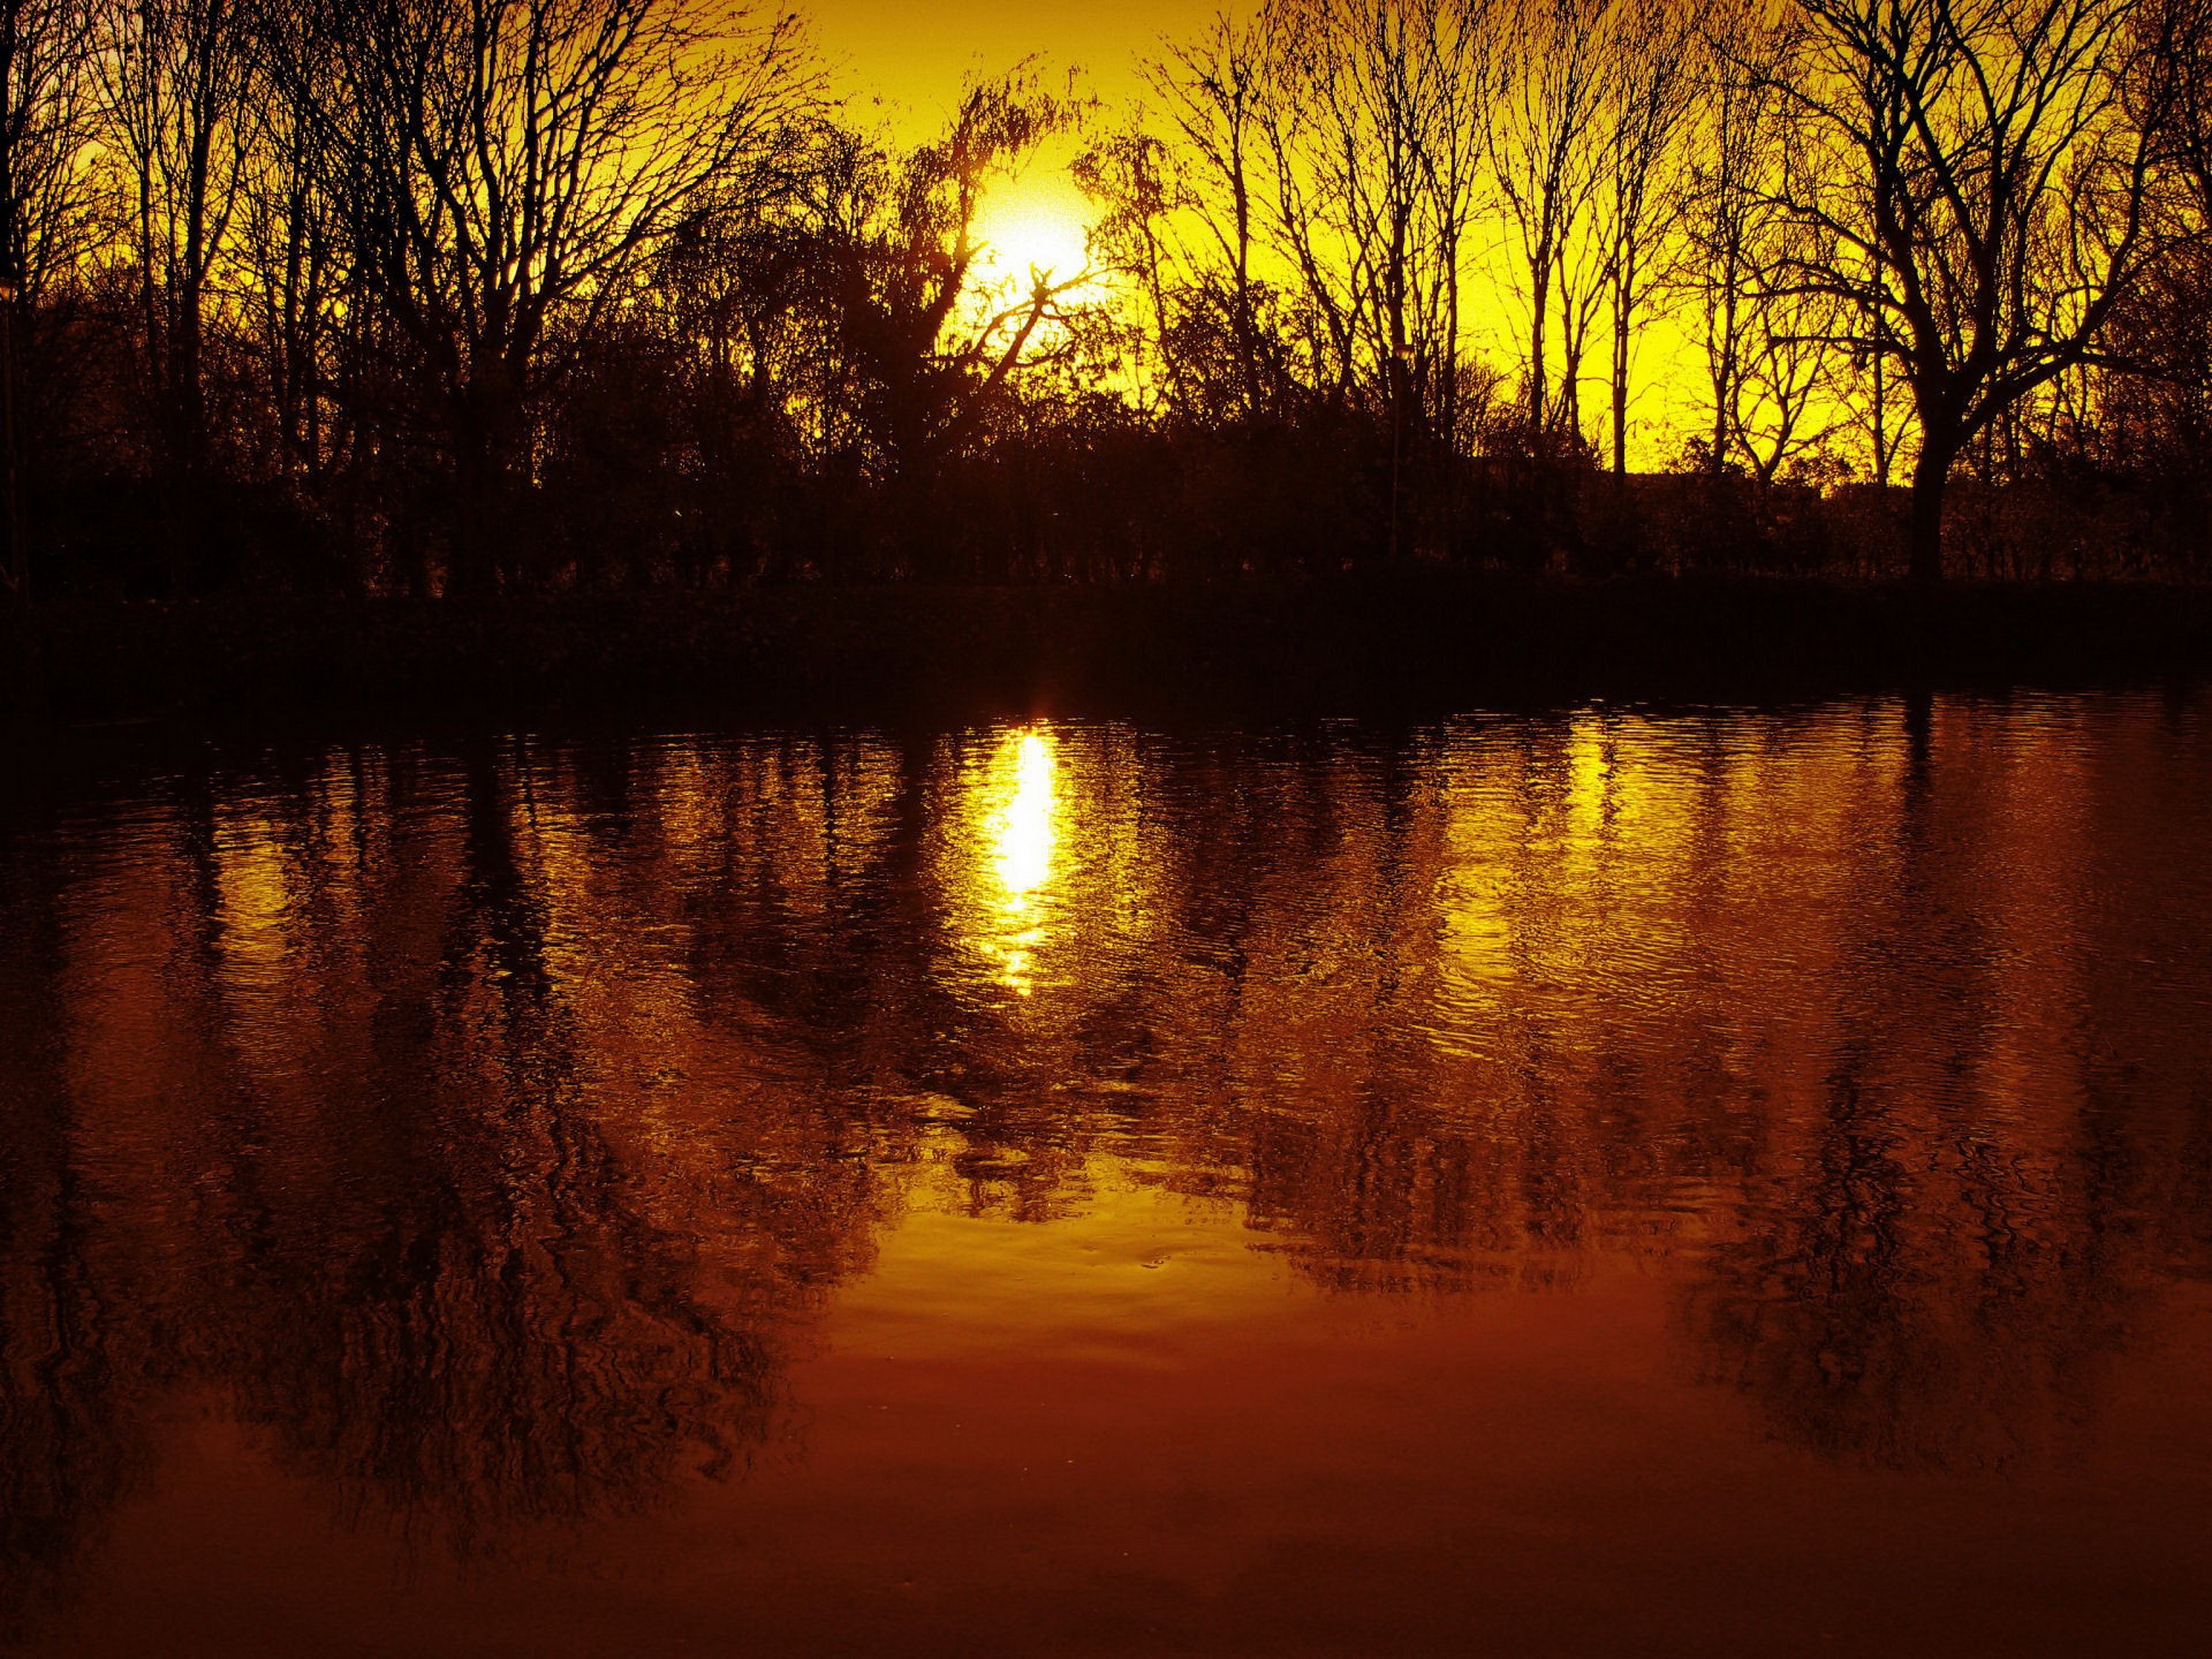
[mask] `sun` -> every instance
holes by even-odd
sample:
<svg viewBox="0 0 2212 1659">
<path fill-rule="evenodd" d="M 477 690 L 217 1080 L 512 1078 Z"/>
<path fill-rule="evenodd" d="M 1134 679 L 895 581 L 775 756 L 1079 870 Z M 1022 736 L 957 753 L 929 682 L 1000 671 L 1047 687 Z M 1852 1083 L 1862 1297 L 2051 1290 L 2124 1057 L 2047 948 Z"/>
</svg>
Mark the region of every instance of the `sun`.
<svg viewBox="0 0 2212 1659">
<path fill-rule="evenodd" d="M 1064 175 L 1049 175 L 1017 179 L 991 194 L 978 216 L 975 233 L 982 249 L 977 271 L 986 286 L 1025 291 L 1039 278 L 1056 285 L 1086 277 L 1095 281 L 1094 265 L 1087 242 L 1086 199 Z"/>
</svg>

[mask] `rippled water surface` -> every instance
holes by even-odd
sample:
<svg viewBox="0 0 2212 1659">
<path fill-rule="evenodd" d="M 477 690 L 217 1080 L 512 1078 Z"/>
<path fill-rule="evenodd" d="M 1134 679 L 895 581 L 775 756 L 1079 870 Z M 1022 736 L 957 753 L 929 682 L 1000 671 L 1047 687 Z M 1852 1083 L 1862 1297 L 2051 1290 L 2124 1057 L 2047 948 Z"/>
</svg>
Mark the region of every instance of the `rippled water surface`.
<svg viewBox="0 0 2212 1659">
<path fill-rule="evenodd" d="M 2194 696 L 1851 703 L 1796 713 L 1475 719 L 1419 730 L 1189 735 L 1103 726 L 161 749 L 69 775 L 23 766 L 0 808 L 0 1643 L 49 1655 L 2197 1655 L 2212 1612 L 2212 702 Z"/>
</svg>

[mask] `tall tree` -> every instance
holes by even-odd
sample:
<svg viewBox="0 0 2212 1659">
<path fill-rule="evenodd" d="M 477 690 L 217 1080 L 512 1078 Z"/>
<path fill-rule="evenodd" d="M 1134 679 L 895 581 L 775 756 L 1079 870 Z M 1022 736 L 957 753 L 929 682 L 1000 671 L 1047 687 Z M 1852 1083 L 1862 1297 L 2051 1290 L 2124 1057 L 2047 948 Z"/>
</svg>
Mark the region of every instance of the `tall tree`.
<svg viewBox="0 0 2212 1659">
<path fill-rule="evenodd" d="M 19 594 L 27 586 L 27 549 L 19 507 L 21 438 L 30 403 L 24 372 L 31 334 L 54 283 L 74 271 L 96 224 L 84 155 L 91 137 L 95 15 L 88 0 L 0 0 L 0 581 Z"/>
<path fill-rule="evenodd" d="M 332 21 L 327 9 L 297 12 L 281 0 L 264 0 L 259 24 L 264 46 L 257 67 L 236 243 L 241 283 L 238 322 L 258 377 L 258 392 L 268 415 L 264 471 L 307 490 L 316 483 L 332 455 L 332 423 L 326 418 L 334 346 L 362 296 L 349 294 L 344 227 L 326 148 L 330 137 L 319 117 L 343 44 L 308 33 Z"/>
<path fill-rule="evenodd" d="M 0 281 L 16 291 L 19 307 L 33 308 L 52 284 L 73 270 L 99 227 L 87 152 L 94 135 L 96 13 L 90 0 L 0 0 Z"/>
<path fill-rule="evenodd" d="M 1633 357 L 1641 317 L 1668 275 L 1663 258 L 1685 198 L 1684 128 L 1697 89 L 1694 27 L 1679 8 L 1662 0 L 1647 0 L 1611 38 L 1618 59 L 1610 83 L 1598 203 L 1610 325 L 1610 407 L 1613 463 L 1616 476 L 1626 473 Z"/>
<path fill-rule="evenodd" d="M 1759 248 L 1771 208 L 1765 175 L 1778 161 L 1779 106 L 1771 88 L 1771 40 L 1763 8 L 1738 0 L 1701 29 L 1698 113 L 1692 143 L 1685 234 L 1689 252 L 1681 276 L 1698 303 L 1706 379 L 1708 423 L 1701 441 L 1704 465 L 1717 475 L 1727 471 L 1753 304 L 1753 285 L 1759 265 Z"/>
<path fill-rule="evenodd" d="M 155 412 L 157 441 L 163 467 L 190 500 L 209 466 L 210 434 L 206 385 L 208 325 L 221 272 L 232 252 L 231 230 L 249 161 L 252 130 L 250 100 L 261 42 L 255 14 L 240 0 L 112 0 L 109 42 L 102 55 L 110 143 L 121 158 L 128 196 L 129 236 L 142 332 L 142 359 Z M 173 538 L 180 582 L 188 534 Z"/>
<path fill-rule="evenodd" d="M 1509 0 L 1501 50 L 1508 71 L 1487 107 L 1487 143 L 1494 178 L 1516 233 L 1515 283 L 1525 307 L 1524 404 L 1533 435 L 1543 440 L 1571 418 L 1576 398 L 1571 386 L 1554 402 L 1550 382 L 1552 305 L 1557 296 L 1571 356 L 1581 315 L 1563 280 L 1575 241 L 1583 232 L 1601 174 L 1604 147 L 1596 142 L 1614 64 L 1607 43 L 1618 0 Z"/>
<path fill-rule="evenodd" d="M 1782 173 L 1776 204 L 1808 229 L 1787 258 L 1778 289 L 1831 295 L 1853 315 L 1857 348 L 1893 359 L 1911 391 L 1920 441 L 1913 468 L 1910 570 L 1920 580 L 1942 576 L 1942 506 L 1953 468 L 1969 444 L 2022 402 L 2095 354 L 2112 312 L 2156 254 L 2160 232 L 2148 211 L 2165 118 L 2166 79 L 2143 60 L 2171 53 L 2172 42 L 2131 27 L 2132 0 L 1793 0 L 1793 22 L 1765 82 L 1791 113 L 1790 146 L 1805 164 Z"/>
<path fill-rule="evenodd" d="M 502 510 L 529 472 L 530 406 L 567 345 L 590 337 L 624 298 L 704 188 L 776 163 L 815 92 L 793 20 L 728 14 L 706 0 L 332 0 L 337 19 L 321 38 L 345 40 L 336 77 L 319 84 L 313 61 L 291 66 L 293 86 L 317 102 L 323 140 L 362 280 L 418 351 L 452 453 L 457 497 L 450 584 L 463 590 L 495 586 L 502 577 Z"/>
<path fill-rule="evenodd" d="M 1144 76 L 1188 166 L 1180 190 L 1158 191 L 1157 208 L 1180 207 L 1196 216 L 1222 279 L 1212 286 L 1224 295 L 1237 361 L 1238 401 L 1246 417 L 1259 413 L 1262 400 L 1258 288 L 1255 273 L 1257 163 L 1261 138 L 1259 125 L 1272 55 L 1269 15 L 1265 12 L 1242 22 L 1218 13 L 1195 43 L 1169 47 L 1164 56 L 1145 65 Z M 1168 173 L 1168 166 L 1147 154 L 1146 173 L 1155 179 Z M 1164 309 L 1158 277 L 1153 279 L 1156 309 Z"/>
<path fill-rule="evenodd" d="M 1040 87 L 1028 66 L 971 84 L 943 137 L 900 154 L 851 140 L 830 170 L 830 187 L 819 208 L 817 255 L 828 289 L 848 437 L 876 476 L 910 485 L 982 428 L 1000 393 L 1026 364 L 1040 331 L 1061 318 L 1060 300 L 1089 274 L 1039 272 L 987 285 L 979 216 L 990 190 L 1018 172 L 1040 144 L 1075 119 L 1076 106 Z"/>
</svg>

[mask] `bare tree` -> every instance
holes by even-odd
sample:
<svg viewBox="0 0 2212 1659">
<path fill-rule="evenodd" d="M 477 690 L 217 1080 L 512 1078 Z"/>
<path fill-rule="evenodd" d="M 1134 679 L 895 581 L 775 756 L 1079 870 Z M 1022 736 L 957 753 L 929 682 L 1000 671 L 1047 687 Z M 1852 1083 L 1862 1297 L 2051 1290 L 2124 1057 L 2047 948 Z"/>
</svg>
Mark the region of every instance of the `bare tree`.
<svg viewBox="0 0 2212 1659">
<path fill-rule="evenodd" d="M 1790 111 L 1791 149 L 1804 163 L 1787 174 L 1776 204 L 1811 232 L 1790 256 L 1779 286 L 1832 296 L 1852 316 L 1856 347 L 1894 361 L 1911 387 L 1920 439 L 1912 476 L 1911 572 L 1918 580 L 1941 579 L 1943 499 L 1953 467 L 1970 443 L 2025 400 L 2099 351 L 2100 334 L 2114 307 L 2155 252 L 2159 234 L 2146 209 L 2157 168 L 2160 76 L 2142 72 L 2142 55 L 2168 49 L 2130 27 L 2130 0 L 1794 0 L 1794 23 L 1764 81 Z"/>
<path fill-rule="evenodd" d="M 1773 279 L 1777 269 L 1795 269 L 1805 261 L 1791 239 L 1810 234 L 1808 227 L 1771 223 L 1752 250 L 1756 258 L 1747 320 L 1735 345 L 1735 367 L 1723 407 L 1729 454 L 1740 458 L 1752 477 L 1763 485 L 1825 453 L 1844 416 L 1845 404 L 1838 381 L 1837 338 L 1844 328 L 1832 297 Z"/>
<path fill-rule="evenodd" d="M 1611 437 L 1614 472 L 1626 474 L 1633 357 L 1640 318 L 1669 275 L 1664 255 L 1684 203 L 1683 130 L 1697 90 L 1693 28 L 1680 8 L 1656 1 L 1638 6 L 1611 37 L 1618 61 L 1611 82 L 1599 196 L 1600 228 L 1610 322 Z"/>
<path fill-rule="evenodd" d="M 1345 167 L 1334 152 L 1334 125 L 1321 105 L 1319 85 L 1332 70 L 1334 53 L 1304 33 L 1294 6 L 1267 12 L 1271 46 L 1258 120 L 1267 158 L 1268 241 L 1296 289 L 1295 320 L 1312 390 L 1331 406 L 1342 407 L 1354 396 L 1360 367 L 1360 299 L 1370 281 L 1365 262 L 1373 251 L 1340 185 Z"/>
<path fill-rule="evenodd" d="M 816 211 L 840 368 L 836 416 L 848 424 L 845 442 L 878 477 L 909 483 L 974 434 L 988 418 L 998 393 L 1024 368 L 1036 366 L 1031 345 L 1067 318 L 1061 301 L 1090 280 L 1091 272 L 1012 274 L 988 284 L 978 222 L 988 191 L 1018 172 L 1042 143 L 1078 118 L 1078 104 L 1040 88 L 1032 64 L 969 85 L 945 134 L 903 153 L 848 137 L 824 177 L 829 188 Z"/>
<path fill-rule="evenodd" d="M 205 357 L 210 311 L 216 302 L 218 276 L 232 249 L 231 231 L 249 161 L 252 129 L 249 104 L 258 43 L 255 16 L 240 0 L 112 0 L 103 66 L 110 142 L 123 167 L 145 371 L 155 406 L 162 459 L 173 477 L 189 483 L 198 479 L 210 462 Z M 177 579 L 183 580 L 184 537 L 174 541 Z"/>
<path fill-rule="evenodd" d="M 57 280 L 74 271 L 99 228 L 87 153 L 94 132 L 96 14 L 89 0 L 0 0 L 0 283 L 15 291 L 17 306 L 27 313 Z"/>
<path fill-rule="evenodd" d="M 95 15 L 88 0 L 0 0 L 0 580 L 18 595 L 28 590 L 27 549 L 18 503 L 22 365 L 27 339 L 56 280 L 75 270 L 96 225 L 85 154 L 90 140 Z"/>
<path fill-rule="evenodd" d="M 317 100 L 326 155 L 347 207 L 349 236 L 362 278 L 422 356 L 453 448 L 458 498 L 453 584 L 466 589 L 495 586 L 498 512 L 527 471 L 528 408 L 563 343 L 588 337 L 612 312 L 704 185 L 744 174 L 775 154 L 814 94 L 793 20 L 726 15 L 704 0 L 336 0 L 338 76 L 319 91 L 306 63 L 293 66 L 293 84 Z"/>
<path fill-rule="evenodd" d="M 1381 0 L 1304 0 L 1284 6 L 1277 27 L 1279 38 L 1295 43 L 1301 82 L 1300 107 L 1312 112 L 1316 141 L 1308 155 L 1316 185 L 1342 237 L 1349 318 L 1395 434 L 1401 434 L 1413 394 L 1410 370 L 1423 265 L 1425 161 L 1439 110 L 1425 83 L 1416 33 L 1418 9 Z"/>
<path fill-rule="evenodd" d="M 1607 100 L 1611 59 L 1606 40 L 1617 0 L 1509 0 L 1501 50 L 1509 69 L 1487 106 L 1487 143 L 1494 179 L 1516 233 L 1516 277 L 1526 310 L 1525 404 L 1533 434 L 1548 435 L 1570 415 L 1574 399 L 1566 391 L 1554 406 L 1549 387 L 1551 307 L 1558 295 L 1571 356 L 1577 319 L 1574 292 L 1562 292 L 1571 247 L 1583 227 L 1599 180 L 1603 147 L 1594 141 Z"/>
<path fill-rule="evenodd" d="M 1727 471 L 1753 298 L 1759 240 L 1771 194 L 1763 186 L 1779 123 L 1765 53 L 1758 33 L 1762 20 L 1746 5 L 1727 10 L 1701 34 L 1699 119 L 1692 143 L 1685 234 L 1690 248 L 1681 275 L 1698 302 L 1706 374 L 1709 423 L 1701 442 L 1704 464 L 1716 474 Z"/>
<path fill-rule="evenodd" d="M 1765 482 L 1830 441 L 1842 410 L 1836 362 L 1843 325 L 1835 300 L 1796 280 L 1820 232 L 1778 205 L 1791 195 L 1790 172 L 1802 164 L 1788 143 L 1787 108 L 1773 81 L 1776 40 L 1763 9 L 1754 3 L 1730 6 L 1705 21 L 1698 61 L 1698 111 L 1684 183 L 1684 260 L 1679 280 L 1698 300 L 1706 374 L 1708 422 L 1695 451 L 1715 474 L 1741 471 Z"/>
<path fill-rule="evenodd" d="M 1486 410 L 1487 397 L 1468 398 L 1470 387 L 1487 385 L 1492 376 L 1468 354 L 1465 283 L 1477 228 L 1496 204 L 1485 174 L 1486 136 L 1482 114 L 1494 95 L 1499 70 L 1497 8 L 1492 0 L 1428 0 L 1416 10 L 1415 46 L 1420 62 L 1422 97 L 1431 106 L 1420 161 L 1426 189 L 1429 316 L 1423 375 L 1437 403 L 1431 419 L 1450 453 L 1462 453 L 1473 441 L 1468 416 Z"/>
<path fill-rule="evenodd" d="M 2156 258 L 2146 261 L 2135 288 L 2112 319 L 2111 362 L 2091 364 L 2057 382 L 2048 413 L 2049 442 L 2093 453 L 2103 463 L 2139 472 L 2202 477 L 2212 447 L 2205 435 L 2212 431 L 2212 4 L 2206 0 L 2150 0 L 2136 12 L 2132 26 L 2144 41 L 2136 98 L 2164 116 L 2160 175 L 2152 211 L 2159 233 Z"/>
<path fill-rule="evenodd" d="M 1468 240 L 1481 205 L 1484 106 L 1493 46 L 1488 0 L 1278 0 L 1261 14 L 1267 56 L 1253 90 L 1251 124 L 1266 161 L 1261 186 L 1243 191 L 1261 228 L 1241 252 L 1246 309 L 1250 307 L 1253 246 L 1264 247 L 1270 267 L 1285 271 L 1309 340 L 1305 352 L 1312 389 L 1342 406 L 1361 402 L 1388 412 L 1393 429 L 1458 435 Z M 1217 166 L 1201 173 L 1199 190 L 1228 176 Z M 1212 153 L 1235 164 L 1235 154 L 1216 143 Z"/>
<path fill-rule="evenodd" d="M 1255 167 L 1261 141 L 1260 124 L 1273 51 L 1268 33 L 1270 15 L 1266 11 L 1243 23 L 1218 13 L 1194 44 L 1169 46 L 1163 57 L 1145 65 L 1142 74 L 1188 161 L 1189 176 L 1152 190 L 1154 215 L 1142 233 L 1150 239 L 1164 234 L 1155 226 L 1171 207 L 1192 213 L 1218 264 L 1235 349 L 1243 411 L 1249 416 L 1260 411 L 1261 392 L 1255 252 Z M 1173 177 L 1173 155 L 1147 151 L 1133 182 Z M 1156 312 L 1165 308 L 1158 252 L 1155 243 L 1149 276 Z M 1212 260 L 1195 261 L 1185 258 L 1200 272 Z"/>
<path fill-rule="evenodd" d="M 1140 113 L 1087 149 L 1071 163 L 1070 173 L 1097 213 L 1086 233 L 1090 260 L 1123 284 L 1118 302 L 1103 319 L 1129 370 L 1127 392 L 1135 410 L 1148 414 L 1163 398 L 1165 407 L 1186 419 L 1197 410 L 1179 320 L 1192 287 L 1178 281 L 1181 246 L 1171 228 L 1176 215 L 1196 210 L 1165 141 L 1146 129 Z M 1238 375 L 1239 413 L 1249 413 L 1242 399 L 1246 378 Z"/>
<path fill-rule="evenodd" d="M 327 151 L 331 137 L 319 114 L 325 103 L 343 42 L 310 33 L 332 21 L 328 10 L 296 13 L 279 3 L 267 6 L 258 23 L 264 48 L 258 62 L 236 251 L 241 273 L 239 322 L 258 372 L 274 447 L 267 469 L 304 489 L 317 483 L 331 456 L 332 425 L 327 418 L 332 350 L 360 297 L 350 293 L 343 214 Z"/>
</svg>

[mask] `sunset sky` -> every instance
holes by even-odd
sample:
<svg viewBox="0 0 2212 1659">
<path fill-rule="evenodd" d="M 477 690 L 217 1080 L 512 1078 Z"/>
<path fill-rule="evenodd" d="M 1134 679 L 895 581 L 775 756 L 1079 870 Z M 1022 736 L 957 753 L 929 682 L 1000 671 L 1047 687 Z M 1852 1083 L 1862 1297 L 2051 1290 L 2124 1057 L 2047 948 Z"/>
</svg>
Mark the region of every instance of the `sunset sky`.
<svg viewBox="0 0 2212 1659">
<path fill-rule="evenodd" d="M 862 125 L 881 121 L 896 142 L 920 143 L 942 134 L 967 77 L 1001 73 L 1034 53 L 1048 84 L 1073 68 L 1082 71 L 1081 88 L 1102 100 L 1109 118 L 1124 113 L 1139 95 L 1138 59 L 1157 54 L 1164 40 L 1190 40 L 1219 10 L 1248 13 L 1254 0 L 1109 0 L 1103 4 L 1041 5 L 1017 0 L 944 0 L 939 3 L 902 3 L 900 0 L 799 0 L 840 94 Z M 1065 171 L 1081 140 L 1071 137 L 1040 149 L 1018 177 L 996 185 L 981 218 L 986 280 L 1018 283 L 1032 266 L 1066 273 L 1084 263 L 1084 227 L 1094 212 Z M 1631 442 L 1634 465 L 1662 465 L 1678 451 L 1685 432 L 1703 423 L 1691 407 L 1698 393 L 1699 362 L 1677 318 L 1647 316 L 1639 345 Z M 1517 345 L 1522 325 L 1503 288 L 1479 275 L 1467 319 L 1468 348 L 1496 363 L 1508 362 Z"/>
<path fill-rule="evenodd" d="M 890 112 L 933 130 L 956 100 L 965 73 L 1001 71 L 1030 53 L 1043 54 L 1053 70 L 1081 65 L 1097 94 L 1118 102 L 1133 90 L 1133 58 L 1151 49 L 1163 33 L 1185 35 L 1219 8 L 1216 0 L 1109 0 L 1109 3 L 1061 5 L 1024 3 L 1023 0 L 952 0 L 945 3 L 914 3 L 912 0 L 817 0 L 800 9 L 814 21 L 817 40 L 854 92 L 906 106 Z"/>
<path fill-rule="evenodd" d="M 957 0 L 952 3 L 900 3 L 900 0 L 817 0 L 801 6 L 840 93 L 864 125 L 881 119 L 898 142 L 921 142 L 941 134 L 968 79 L 1001 73 L 1034 55 L 1046 83 L 1057 87 L 1070 70 L 1081 71 L 1080 87 L 1118 114 L 1138 94 L 1137 58 L 1157 51 L 1164 36 L 1186 39 L 1220 9 L 1219 0 L 1119 0 L 1119 3 L 1053 8 L 1006 0 Z M 1019 282 L 1031 266 L 1067 274 L 1085 263 L 1084 227 L 1093 212 L 1065 170 L 1082 141 L 1071 135 L 1037 151 L 1018 179 L 995 186 L 979 227 L 986 243 L 985 278 Z"/>
</svg>

